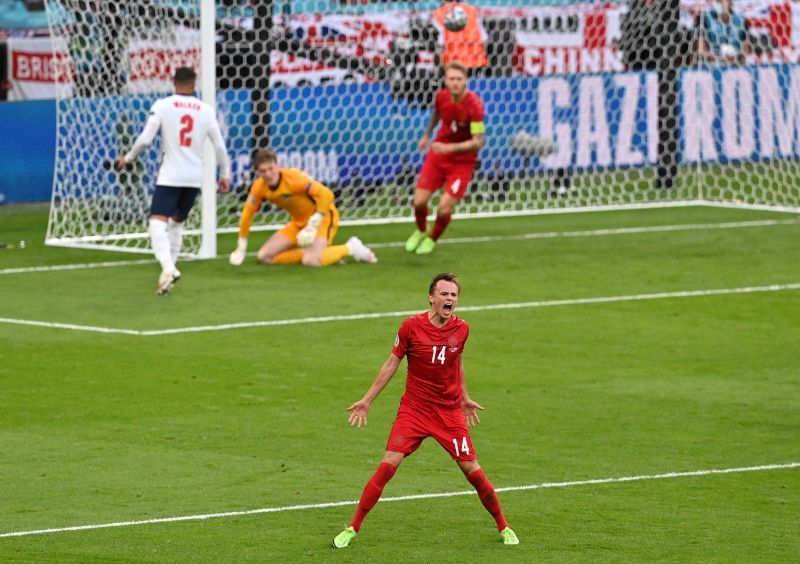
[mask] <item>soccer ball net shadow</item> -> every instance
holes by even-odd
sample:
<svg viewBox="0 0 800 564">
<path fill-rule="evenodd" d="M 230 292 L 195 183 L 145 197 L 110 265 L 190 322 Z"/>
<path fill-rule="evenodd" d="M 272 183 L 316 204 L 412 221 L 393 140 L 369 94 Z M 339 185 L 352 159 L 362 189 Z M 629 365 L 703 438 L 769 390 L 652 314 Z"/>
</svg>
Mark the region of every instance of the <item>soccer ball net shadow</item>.
<svg viewBox="0 0 800 564">
<path fill-rule="evenodd" d="M 473 61 L 471 86 L 485 103 L 486 144 L 467 196 L 457 210 L 460 215 L 485 216 L 577 210 L 701 204 L 744 206 L 781 211 L 800 211 L 800 67 L 791 61 L 798 46 L 794 3 L 769 0 L 734 2 L 732 14 L 717 13 L 707 2 L 578 2 L 538 5 L 518 0 L 476 2 L 473 17 L 436 2 L 360 4 L 336 7 L 320 0 L 285 4 L 229 0 L 215 3 L 216 95 L 218 114 L 233 165 L 232 193 L 217 198 L 217 232 L 234 232 L 252 176 L 250 161 L 255 149 L 272 146 L 284 167 L 300 168 L 335 191 L 343 223 L 411 221 L 410 200 L 424 154 L 416 147 L 430 116 L 432 98 L 441 86 L 441 64 L 450 57 Z M 159 138 L 128 171 L 118 173 L 108 165 L 132 143 L 145 124 L 150 104 L 171 92 L 171 75 L 177 66 L 200 68 L 200 0 L 138 0 L 126 2 L 48 1 L 58 94 L 56 165 L 47 242 L 142 252 L 148 250 L 147 215 L 159 163 Z M 283 212 L 266 208 L 257 216 L 255 229 L 270 229 L 287 221 Z M 192 254 L 200 243 L 198 205 L 188 221 L 187 251 Z"/>
</svg>

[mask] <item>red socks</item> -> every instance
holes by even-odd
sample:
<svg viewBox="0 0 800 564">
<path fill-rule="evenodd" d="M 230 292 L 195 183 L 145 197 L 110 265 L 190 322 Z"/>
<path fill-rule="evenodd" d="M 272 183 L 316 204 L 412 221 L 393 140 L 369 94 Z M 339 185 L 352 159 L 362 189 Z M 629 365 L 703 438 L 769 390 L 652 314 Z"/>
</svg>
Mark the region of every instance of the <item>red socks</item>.
<svg viewBox="0 0 800 564">
<path fill-rule="evenodd" d="M 382 462 L 364 488 L 354 517 L 350 524 L 357 533 L 360 529 L 363 521 L 366 516 L 379 500 L 385 486 L 396 473 L 396 467 L 386 462 Z M 466 477 L 476 490 L 483 505 L 495 520 L 499 531 L 508 527 L 495 491 L 491 483 L 480 468 Z"/>
<path fill-rule="evenodd" d="M 350 525 L 358 532 L 365 517 L 378 501 L 386 484 L 392 479 L 396 472 L 396 467 L 386 462 L 382 462 L 375 473 L 368 482 L 365 487 L 362 494 L 354 517 Z M 490 489 L 492 484 L 489 484 Z"/>
<path fill-rule="evenodd" d="M 435 224 L 429 236 L 432 240 L 437 241 L 451 221 L 451 214 L 443 214 L 439 213 L 436 217 Z M 429 211 L 426 205 L 423 207 L 414 207 L 415 221 L 416 221 L 417 229 L 422 232 L 427 231 L 427 216 Z"/>
<path fill-rule="evenodd" d="M 427 221 L 428 209 L 426 205 L 421 207 L 414 207 L 414 211 L 416 223 L 417 227 L 419 231 L 427 231 Z"/>
<path fill-rule="evenodd" d="M 435 224 L 430 236 L 431 240 L 437 241 L 444 231 L 451 220 L 451 214 L 438 214 L 436 218 Z"/>
<path fill-rule="evenodd" d="M 499 532 L 508 527 L 495 491 L 490 481 L 486 477 L 480 468 L 471 473 L 467 477 L 468 481 L 474 486 L 483 505 L 496 521 Z"/>
</svg>

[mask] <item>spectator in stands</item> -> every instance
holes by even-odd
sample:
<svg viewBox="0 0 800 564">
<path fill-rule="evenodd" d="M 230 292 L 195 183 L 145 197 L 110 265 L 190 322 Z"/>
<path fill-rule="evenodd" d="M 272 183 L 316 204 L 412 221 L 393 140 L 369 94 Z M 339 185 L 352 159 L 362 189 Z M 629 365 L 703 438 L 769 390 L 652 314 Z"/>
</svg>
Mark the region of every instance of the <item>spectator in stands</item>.
<svg viewBox="0 0 800 564">
<path fill-rule="evenodd" d="M 0 101 L 6 101 L 11 88 L 10 71 L 8 64 L 8 33 L 4 30 L 15 29 L 34 29 L 47 28 L 48 22 L 43 2 L 25 2 L 21 0 L 0 0 Z"/>
<path fill-rule="evenodd" d="M 87 0 L 75 4 L 70 11 L 76 33 L 72 38 L 69 44 L 70 55 L 73 61 L 75 75 L 74 84 L 78 96 L 112 96 L 120 94 L 125 83 L 124 75 L 126 51 L 126 42 L 115 30 L 121 29 L 124 15 L 123 3 Z"/>
<path fill-rule="evenodd" d="M 488 37 L 481 24 L 477 9 L 471 5 L 461 2 L 442 2 L 441 6 L 431 14 L 440 35 L 440 43 L 442 47 L 441 64 L 445 65 L 451 62 L 460 62 L 469 69 L 471 77 L 487 66 L 488 61 L 485 46 Z M 451 31 L 445 27 L 444 23 L 446 14 L 452 9 L 457 7 L 463 9 L 467 16 L 466 26 L 461 31 Z"/>
<path fill-rule="evenodd" d="M 9 80 L 7 61 L 8 57 L 7 35 L 4 31 L 0 30 L 0 101 L 6 101 L 11 86 Z"/>
<path fill-rule="evenodd" d="M 732 0 L 714 1 L 714 9 L 705 13 L 701 18 L 700 35 L 698 42 L 698 51 L 701 61 L 720 64 L 741 64 L 745 62 L 745 58 L 751 51 L 745 19 L 740 15 L 734 13 Z"/>
<path fill-rule="evenodd" d="M 680 0 L 630 0 L 628 10 L 621 22 L 621 36 L 617 44 L 623 55 L 623 61 L 629 69 L 656 71 L 658 78 L 658 160 L 656 170 L 656 188 L 667 190 L 674 188 L 678 170 L 678 69 L 688 63 L 690 49 L 689 35 L 680 23 Z"/>
<path fill-rule="evenodd" d="M 0 29 L 29 29 L 48 28 L 47 14 L 44 10 L 44 2 L 25 2 L 22 0 L 0 0 Z"/>
</svg>

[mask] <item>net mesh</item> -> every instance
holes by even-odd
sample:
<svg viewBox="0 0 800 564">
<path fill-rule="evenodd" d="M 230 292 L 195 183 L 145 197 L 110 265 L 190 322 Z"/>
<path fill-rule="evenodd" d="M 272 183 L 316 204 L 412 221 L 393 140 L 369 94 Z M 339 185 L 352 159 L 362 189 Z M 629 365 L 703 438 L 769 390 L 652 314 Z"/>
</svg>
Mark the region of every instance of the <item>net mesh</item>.
<svg viewBox="0 0 800 564">
<path fill-rule="evenodd" d="M 300 168 L 334 190 L 344 222 L 410 220 L 410 199 L 424 155 L 417 146 L 431 113 L 431 100 L 441 85 L 441 65 L 451 57 L 471 62 L 470 87 L 485 101 L 487 138 L 475 176 L 458 213 L 476 215 L 707 202 L 797 210 L 800 206 L 797 159 L 800 148 L 800 76 L 793 37 L 794 4 L 770 0 L 724 3 L 722 10 L 704 1 L 554 2 L 536 6 L 514 0 L 478 2 L 463 31 L 449 31 L 439 2 L 342 3 L 312 0 L 288 3 L 227 0 L 216 2 L 216 95 L 219 118 L 234 167 L 233 191 L 217 198 L 218 231 L 234 231 L 252 176 L 250 161 L 254 150 L 271 145 L 283 166 Z M 139 0 L 122 3 L 79 0 L 48 1 L 54 50 L 64 67 L 59 85 L 56 165 L 48 240 L 133 250 L 147 250 L 146 221 L 159 160 L 159 138 L 129 172 L 115 173 L 107 164 L 128 148 L 144 125 L 150 104 L 171 92 L 171 74 L 178 65 L 200 66 L 199 1 Z M 256 218 L 256 229 L 285 223 L 283 212 L 266 208 Z M 199 209 L 189 218 L 188 252 L 198 249 Z"/>
</svg>

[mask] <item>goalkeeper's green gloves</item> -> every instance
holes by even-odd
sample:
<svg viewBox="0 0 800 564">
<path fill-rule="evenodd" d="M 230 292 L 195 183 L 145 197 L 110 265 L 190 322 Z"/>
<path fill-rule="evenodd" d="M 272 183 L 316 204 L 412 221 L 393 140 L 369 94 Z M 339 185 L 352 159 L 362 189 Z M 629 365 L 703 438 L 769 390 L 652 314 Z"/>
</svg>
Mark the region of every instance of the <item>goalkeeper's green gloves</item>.
<svg viewBox="0 0 800 564">
<path fill-rule="evenodd" d="M 236 266 L 240 266 L 245 259 L 248 241 L 248 238 L 244 237 L 239 237 L 236 249 L 230 254 L 229 261 L 230 264 Z"/>
<path fill-rule="evenodd" d="M 317 230 L 321 224 L 324 217 L 322 213 L 316 211 L 309 219 L 305 227 L 297 234 L 297 243 L 299 247 L 307 247 L 311 245 L 316 237 Z"/>
</svg>

